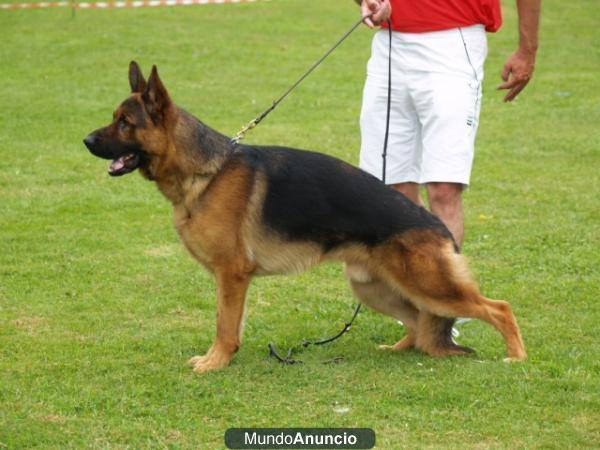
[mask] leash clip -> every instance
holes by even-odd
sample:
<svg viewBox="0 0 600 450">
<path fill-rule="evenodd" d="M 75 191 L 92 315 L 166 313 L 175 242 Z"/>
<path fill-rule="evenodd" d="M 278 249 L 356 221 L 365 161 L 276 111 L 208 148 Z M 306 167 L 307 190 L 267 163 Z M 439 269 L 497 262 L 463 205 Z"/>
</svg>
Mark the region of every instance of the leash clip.
<svg viewBox="0 0 600 450">
<path fill-rule="evenodd" d="M 238 132 L 230 141 L 231 145 L 236 145 L 243 139 L 244 139 L 246 133 L 257 125 L 257 119 L 254 119 L 241 128 Z"/>
</svg>

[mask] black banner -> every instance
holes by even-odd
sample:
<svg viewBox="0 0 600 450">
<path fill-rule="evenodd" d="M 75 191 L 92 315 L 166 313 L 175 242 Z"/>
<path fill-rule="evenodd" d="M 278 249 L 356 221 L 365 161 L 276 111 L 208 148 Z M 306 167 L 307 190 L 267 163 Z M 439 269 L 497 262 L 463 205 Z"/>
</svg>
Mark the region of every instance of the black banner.
<svg viewBox="0 0 600 450">
<path fill-rule="evenodd" d="M 372 449 L 375 445 L 375 432 L 368 428 L 232 428 L 225 431 L 225 445 L 230 449 Z"/>
</svg>

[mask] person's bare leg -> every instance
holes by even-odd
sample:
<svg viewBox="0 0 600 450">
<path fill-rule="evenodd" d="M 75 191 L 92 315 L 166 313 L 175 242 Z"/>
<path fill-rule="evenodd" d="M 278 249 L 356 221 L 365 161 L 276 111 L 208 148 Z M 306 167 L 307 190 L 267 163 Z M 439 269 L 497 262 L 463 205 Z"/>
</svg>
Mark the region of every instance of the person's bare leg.
<svg viewBox="0 0 600 450">
<path fill-rule="evenodd" d="M 423 206 L 423 203 L 419 191 L 419 184 L 412 182 L 405 182 L 403 183 L 392 184 L 391 186 L 395 189 L 403 194 L 416 204 Z"/>
<path fill-rule="evenodd" d="M 439 217 L 449 229 L 459 247 L 462 246 L 464 231 L 464 219 L 462 203 L 462 193 L 464 185 L 457 183 L 432 182 L 427 184 L 427 189 L 430 208 L 431 212 Z"/>
</svg>

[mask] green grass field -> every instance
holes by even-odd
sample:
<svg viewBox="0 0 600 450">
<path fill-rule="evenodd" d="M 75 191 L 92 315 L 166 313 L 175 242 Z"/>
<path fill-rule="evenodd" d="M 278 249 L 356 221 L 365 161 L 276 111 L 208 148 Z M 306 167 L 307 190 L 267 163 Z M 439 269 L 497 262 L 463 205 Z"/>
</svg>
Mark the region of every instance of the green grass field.
<svg viewBox="0 0 600 450">
<path fill-rule="evenodd" d="M 599 448 L 600 442 L 599 286 L 600 282 L 600 84 L 600 8 L 596 0 L 545 0 L 538 65 L 534 80 L 513 104 L 504 104 L 496 87 L 503 62 L 516 45 L 516 14 L 512 0 L 504 2 L 505 26 L 490 38 L 483 107 L 472 186 L 466 194 L 466 253 L 486 295 L 510 300 L 520 324 L 530 359 L 523 364 L 505 364 L 503 340 L 491 327 L 476 320 L 460 325 L 460 342 L 478 349 L 476 356 L 434 359 L 415 352 L 392 354 L 376 350 L 377 344 L 395 342 L 404 332 L 392 319 L 365 310 L 350 333 L 332 345 L 303 352 L 304 365 L 282 366 L 267 356 L 267 342 L 274 341 L 280 348 L 337 331 L 350 316 L 354 302 L 339 265 L 322 266 L 299 276 L 255 279 L 248 296 L 249 311 L 244 343 L 229 369 L 198 376 L 185 365 L 188 357 L 205 352 L 214 334 L 214 287 L 212 279 L 186 254 L 171 223 L 170 207 L 153 185 L 134 174 L 118 180 L 106 176 L 107 162 L 91 157 L 80 141 L 88 132 L 108 122 L 114 107 L 128 94 L 127 64 L 135 58 L 147 72 L 154 62 L 176 102 L 225 134 L 232 134 L 264 108 L 356 20 L 357 10 L 351 0 L 275 1 L 252 4 L 169 8 L 78 11 L 73 19 L 69 9 L 0 11 L 0 348 L 0 448 L 223 448 L 223 434 L 228 427 L 372 427 L 377 433 L 377 448 Z M 248 142 L 275 143 L 321 151 L 357 163 L 359 143 L 358 116 L 371 32 L 363 26 L 250 136 Z M 323 365 L 320 360 L 343 355 L 342 363 Z"/>
</svg>

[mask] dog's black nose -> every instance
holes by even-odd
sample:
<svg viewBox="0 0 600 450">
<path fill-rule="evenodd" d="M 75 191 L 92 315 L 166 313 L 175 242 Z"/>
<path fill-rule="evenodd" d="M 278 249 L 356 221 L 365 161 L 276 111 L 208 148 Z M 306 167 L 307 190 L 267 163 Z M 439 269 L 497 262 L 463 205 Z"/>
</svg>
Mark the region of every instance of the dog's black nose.
<svg viewBox="0 0 600 450">
<path fill-rule="evenodd" d="M 94 134 L 89 134 L 83 141 L 87 148 L 91 150 L 92 147 L 96 141 L 96 138 Z"/>
</svg>

